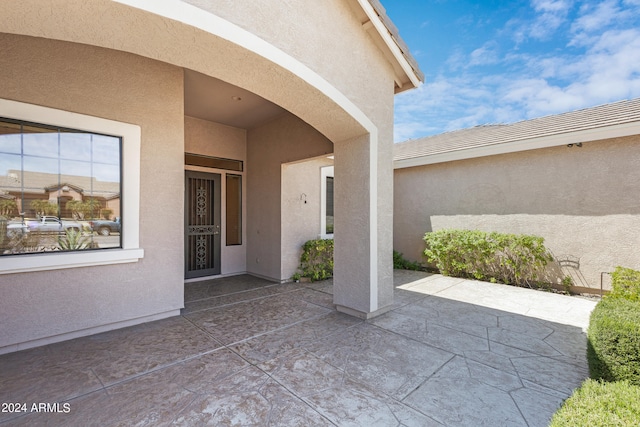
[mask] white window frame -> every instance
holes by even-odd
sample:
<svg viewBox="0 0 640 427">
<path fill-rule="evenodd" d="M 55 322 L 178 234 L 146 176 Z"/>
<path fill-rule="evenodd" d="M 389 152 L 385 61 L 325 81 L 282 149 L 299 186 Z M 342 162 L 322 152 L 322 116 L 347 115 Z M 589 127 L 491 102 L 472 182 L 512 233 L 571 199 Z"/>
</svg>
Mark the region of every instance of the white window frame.
<svg viewBox="0 0 640 427">
<path fill-rule="evenodd" d="M 325 167 L 321 167 L 321 173 L 320 192 L 321 196 L 320 207 L 320 238 L 327 239 L 332 239 L 334 235 L 333 233 L 327 233 L 326 226 L 326 202 L 327 204 L 326 195 L 326 177 L 334 177 L 334 166 L 327 166 Z"/>
<path fill-rule="evenodd" d="M 116 248 L 100 250 L 5 256 L 0 257 L 0 274 L 8 274 L 70 268 L 135 262 L 144 257 L 144 251 L 139 245 L 140 161 L 141 128 L 131 124 L 15 101 L 0 99 L 0 116 L 13 119 L 121 137 L 122 141 L 122 209 L 123 227 L 121 235 L 122 248 Z"/>
</svg>

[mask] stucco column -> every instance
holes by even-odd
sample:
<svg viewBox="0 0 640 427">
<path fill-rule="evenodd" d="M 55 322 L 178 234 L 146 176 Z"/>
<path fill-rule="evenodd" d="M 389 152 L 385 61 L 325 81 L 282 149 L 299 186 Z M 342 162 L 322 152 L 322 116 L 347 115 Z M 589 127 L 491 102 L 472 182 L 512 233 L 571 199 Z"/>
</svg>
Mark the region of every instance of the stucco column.
<svg viewBox="0 0 640 427">
<path fill-rule="evenodd" d="M 335 223 L 334 282 L 334 303 L 339 311 L 362 318 L 371 318 L 388 310 L 393 302 L 392 253 L 392 164 L 389 156 L 390 148 L 379 144 L 375 135 L 365 135 L 353 139 L 336 143 L 334 147 L 335 157 L 334 219 Z"/>
</svg>

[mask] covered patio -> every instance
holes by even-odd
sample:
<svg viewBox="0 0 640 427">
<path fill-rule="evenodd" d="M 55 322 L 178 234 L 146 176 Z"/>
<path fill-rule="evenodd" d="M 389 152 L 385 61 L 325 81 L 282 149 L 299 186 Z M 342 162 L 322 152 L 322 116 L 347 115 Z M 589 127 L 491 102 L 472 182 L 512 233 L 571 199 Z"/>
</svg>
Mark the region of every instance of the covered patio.
<svg viewBox="0 0 640 427">
<path fill-rule="evenodd" d="M 0 413 L 0 425 L 25 426 L 54 425 L 78 426 L 153 425 L 223 425 L 298 426 L 302 425 L 465 426 L 546 426 L 555 410 L 587 376 L 585 327 L 595 302 L 579 298 L 422 273 L 396 270 L 393 310 L 371 320 L 361 320 L 334 310 L 331 282 L 276 284 L 247 275 L 185 284 L 185 308 L 180 316 L 0 356 L 0 402 L 25 404 L 23 413 Z"/>
</svg>

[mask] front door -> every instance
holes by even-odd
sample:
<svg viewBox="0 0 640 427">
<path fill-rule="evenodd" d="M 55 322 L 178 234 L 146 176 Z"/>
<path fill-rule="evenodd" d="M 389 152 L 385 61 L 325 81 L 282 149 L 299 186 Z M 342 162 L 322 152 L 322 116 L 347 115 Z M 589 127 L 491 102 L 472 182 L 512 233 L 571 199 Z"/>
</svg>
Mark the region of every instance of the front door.
<svg viewBox="0 0 640 427">
<path fill-rule="evenodd" d="M 220 186 L 221 175 L 216 174 L 186 171 L 185 193 L 185 278 L 193 278 L 220 274 L 220 244 L 221 205 Z"/>
</svg>

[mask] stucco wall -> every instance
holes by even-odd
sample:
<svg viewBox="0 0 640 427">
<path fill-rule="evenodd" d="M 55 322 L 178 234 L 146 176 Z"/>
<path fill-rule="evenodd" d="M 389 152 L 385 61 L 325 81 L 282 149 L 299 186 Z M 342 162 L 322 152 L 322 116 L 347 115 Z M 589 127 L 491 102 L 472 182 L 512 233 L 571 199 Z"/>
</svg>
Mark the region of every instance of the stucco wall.
<svg viewBox="0 0 640 427">
<path fill-rule="evenodd" d="M 140 125 L 142 130 L 141 156 L 140 245 L 145 251 L 145 257 L 137 263 L 7 275 L 0 275 L 0 348 L 16 343 L 75 332 L 101 325 L 107 327 L 115 322 L 160 315 L 183 307 L 183 247 L 174 243 L 182 241 L 184 154 L 183 79 L 181 69 L 137 56 L 89 46 L 34 38 L 0 34 L 0 68 L 4 77 L 0 80 L 0 97 Z M 164 197 L 156 197 L 160 191 Z"/>
<path fill-rule="evenodd" d="M 213 0 L 182 0 L 188 3 L 226 19 L 258 36 L 297 59 L 320 75 L 343 93 L 368 115 L 381 108 L 388 108 L 390 104 L 376 103 L 372 100 L 391 101 L 393 94 L 392 68 L 356 17 L 354 10 L 355 2 L 351 0 L 326 0 L 322 1 L 308 0 L 277 2 L 261 0 L 257 1 Z M 286 91 L 287 87 L 274 87 L 278 91 Z M 384 81 L 389 81 L 389 86 L 385 88 Z"/>
<path fill-rule="evenodd" d="M 321 232 L 320 228 L 321 218 L 321 167 L 333 166 L 333 160 L 325 157 L 302 162 L 282 165 L 282 238 L 281 276 L 285 279 L 291 278 L 298 269 L 302 246 L 306 241 L 319 238 Z"/>
<path fill-rule="evenodd" d="M 246 272 L 246 180 L 245 176 L 246 168 L 246 130 L 220 124 L 196 118 L 185 116 L 185 152 L 244 161 L 245 170 L 241 172 L 186 166 L 186 169 L 220 174 L 222 179 L 221 192 L 221 220 L 223 225 L 221 229 L 221 275 L 230 275 Z M 227 173 L 242 176 L 243 184 L 242 217 L 243 245 L 226 246 L 226 229 L 224 225 L 226 221 L 226 192 L 225 181 Z"/>
<path fill-rule="evenodd" d="M 220 124 L 196 118 L 185 116 L 185 152 L 205 155 L 237 160 L 246 161 L 246 130 Z"/>
<path fill-rule="evenodd" d="M 282 269 L 281 258 L 283 254 L 281 236 L 281 229 L 289 225 L 281 222 L 281 164 L 332 153 L 334 145 L 318 132 L 295 116 L 288 113 L 260 127 L 248 132 L 247 191 L 247 270 L 251 273 L 274 280 L 284 280 L 290 277 Z"/>
<path fill-rule="evenodd" d="M 603 141 L 584 143 L 582 147 L 559 147 L 395 170 L 395 189 L 394 248 L 404 253 L 407 258 L 420 261 L 424 243 L 421 239 L 425 232 L 447 228 L 460 228 L 532 234 L 544 237 L 546 244 L 564 265 L 563 273 L 571 275 L 578 286 L 600 287 L 600 272 L 610 272 L 617 265 L 640 269 L 640 202 L 636 196 L 640 191 L 640 135 Z M 579 266 L 567 261 L 579 260 Z"/>
</svg>

